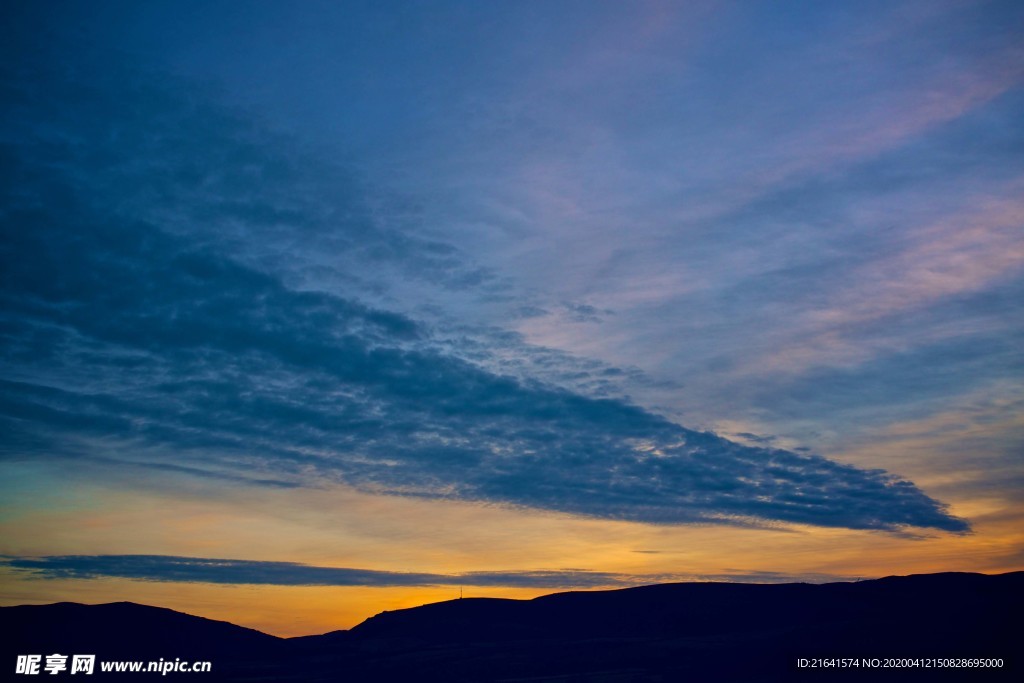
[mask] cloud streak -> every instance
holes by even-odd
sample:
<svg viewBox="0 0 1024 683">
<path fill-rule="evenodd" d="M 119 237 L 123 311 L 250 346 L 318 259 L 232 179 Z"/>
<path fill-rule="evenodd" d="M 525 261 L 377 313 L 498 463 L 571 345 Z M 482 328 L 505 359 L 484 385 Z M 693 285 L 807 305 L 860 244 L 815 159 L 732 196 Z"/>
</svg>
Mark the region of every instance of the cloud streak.
<svg viewBox="0 0 1024 683">
<path fill-rule="evenodd" d="M 478 571 L 453 574 L 415 573 L 317 566 L 298 563 L 151 555 L 69 555 L 63 556 L 0 558 L 0 565 L 39 579 L 90 579 L 113 578 L 149 581 L 243 585 L 396 587 L 457 586 L 537 588 L 569 588 L 624 587 L 679 580 L 684 577 L 669 575 L 635 575 L 572 569 L 546 570 Z M 843 577 L 821 574 L 793 576 L 770 572 L 738 572 L 688 578 L 717 581 L 748 581 L 758 583 L 776 583 L 794 581 L 822 582 L 843 580 Z"/>
<path fill-rule="evenodd" d="M 602 587 L 637 584 L 642 578 L 612 573 L 570 570 L 471 572 L 456 574 L 413 573 L 317 566 L 291 562 L 276 562 L 152 555 L 74 555 L 36 558 L 2 558 L 0 562 L 13 569 L 46 579 L 82 579 L 115 578 L 168 582 L 294 586 L 314 586 L 413 587 L 450 585 L 522 587 L 529 588 Z"/>
<path fill-rule="evenodd" d="M 4 450 L 10 457 L 121 458 L 218 477 L 312 486 L 329 480 L 370 492 L 495 503 L 610 519 L 659 524 L 780 522 L 864 529 L 922 527 L 964 533 L 970 526 L 909 482 L 881 470 L 867 470 L 781 449 L 740 445 L 708 432 L 691 430 L 623 399 L 598 398 L 530 379 L 507 376 L 468 361 L 417 318 L 365 302 L 366 287 L 312 291 L 225 232 L 204 230 L 203 221 L 248 231 L 314 235 L 295 252 L 319 250 L 323 203 L 300 201 L 308 187 L 282 168 L 294 163 L 246 126 L 169 89 L 133 95 L 160 112 L 136 121 L 120 111 L 120 85 L 85 86 L 58 69 L 42 74 L 47 90 L 41 93 L 32 78 L 13 76 L 8 88 L 15 95 L 4 153 L 0 301 L 3 312 L 0 400 Z M 440 287 L 485 285 L 453 246 L 376 228 L 357 199 L 343 192 L 331 215 L 339 264 L 352 265 L 352 282 L 375 267 L 403 269 Z M 53 93 L 75 93 L 81 117 L 67 119 Z M 170 178 L 172 201 L 153 195 Z M 187 138 L 177 137 L 178 115 L 191 127 Z M 253 183 L 273 187 L 263 197 L 247 188 Z M 570 310 L 589 317 L 597 311 L 572 304 Z"/>
</svg>

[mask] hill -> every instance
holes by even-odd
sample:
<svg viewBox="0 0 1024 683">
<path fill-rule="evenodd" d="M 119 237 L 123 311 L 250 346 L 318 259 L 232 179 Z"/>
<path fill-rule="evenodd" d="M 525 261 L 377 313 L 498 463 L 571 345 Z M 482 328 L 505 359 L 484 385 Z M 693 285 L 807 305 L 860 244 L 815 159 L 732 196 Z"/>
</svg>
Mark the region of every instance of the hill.
<svg viewBox="0 0 1024 683">
<path fill-rule="evenodd" d="M 288 639 L 163 609 L 125 603 L 92 606 L 69 604 L 0 608 L 0 627 L 15 637 L 3 647 L 8 653 L 95 652 L 99 658 L 179 657 L 214 661 L 216 679 L 314 681 L 547 681 L 551 683 L 629 683 L 690 680 L 708 681 L 919 680 L 1014 680 L 1020 632 L 1018 622 L 1024 606 L 1024 571 L 994 576 L 954 573 L 894 577 L 852 583 L 790 584 L 680 583 L 601 591 L 556 593 L 531 600 L 463 599 L 378 614 L 348 631 Z M 1000 669 L 936 669 L 934 658 L 1003 658 Z M 853 659 L 857 667 L 799 668 L 800 658 L 811 664 Z M 918 660 L 918 668 L 884 668 L 886 658 Z"/>
</svg>

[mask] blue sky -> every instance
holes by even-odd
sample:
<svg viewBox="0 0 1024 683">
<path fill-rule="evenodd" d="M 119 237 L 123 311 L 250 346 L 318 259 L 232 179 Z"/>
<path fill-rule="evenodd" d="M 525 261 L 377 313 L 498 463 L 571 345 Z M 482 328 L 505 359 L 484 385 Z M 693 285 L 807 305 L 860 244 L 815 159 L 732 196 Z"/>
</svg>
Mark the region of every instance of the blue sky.
<svg viewBox="0 0 1024 683">
<path fill-rule="evenodd" d="M 127 524 L 145 497 L 197 495 L 211 505 L 324 490 L 360 499 L 358 516 L 372 526 L 387 506 L 411 499 L 434 510 L 453 505 L 676 530 L 679 546 L 698 527 L 775 534 L 851 533 L 843 549 L 902 541 L 930 568 L 957 554 L 942 543 L 975 543 L 978 571 L 1020 564 L 1021 535 L 1009 531 L 1020 514 L 1024 252 L 1021 8 L 1010 2 L 798 3 L 282 3 L 100 3 L 7 8 L 4 72 L 2 307 L 0 354 L 6 517 L 32 530 L 46 515 L 31 502 L 38 490 L 85 490 L 76 505 L 98 510 L 104 487 L 138 496 L 111 515 Z M 7 532 L 1 550 L 13 582 L 68 560 L 120 567 L 125 557 L 217 558 L 217 549 L 111 541 L 118 523 L 73 548 L 46 533 Z M 229 560 L 392 575 L 461 576 L 481 568 L 431 564 L 452 549 L 439 539 L 413 566 L 383 566 L 375 556 L 295 555 L 275 546 Z M 608 560 L 566 575 L 604 577 L 749 574 L 860 575 L 871 567 L 732 565 L 669 566 L 654 552 L 643 571 Z M 517 587 L 542 585 L 512 578 L 564 571 L 562 566 L 485 567 Z"/>
</svg>

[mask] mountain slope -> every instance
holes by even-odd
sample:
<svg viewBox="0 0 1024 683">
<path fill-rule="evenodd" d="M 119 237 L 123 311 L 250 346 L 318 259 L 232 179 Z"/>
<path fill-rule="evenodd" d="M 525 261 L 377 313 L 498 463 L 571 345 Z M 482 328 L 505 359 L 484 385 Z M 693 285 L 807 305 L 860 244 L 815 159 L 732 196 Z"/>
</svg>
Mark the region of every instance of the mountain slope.
<svg viewBox="0 0 1024 683">
<path fill-rule="evenodd" d="M 268 651 L 281 646 L 284 640 L 255 630 L 224 622 L 194 616 L 168 609 L 125 602 L 91 605 L 65 602 L 46 605 L 29 605 L 0 608 L 0 631 L 6 634 L 3 648 L 5 652 L 47 654 L 55 652 L 65 653 L 96 654 L 111 657 L 135 658 L 184 657 L 199 659 L 216 656 L 250 656 L 253 652 Z"/>
<path fill-rule="evenodd" d="M 455 600 L 378 614 L 348 631 L 283 640 L 252 630 L 158 608 L 122 603 L 91 606 L 70 604 L 0 608 L 0 628 L 15 636 L 2 647 L 8 653 L 75 652 L 138 659 L 179 657 L 214 661 L 216 679 L 304 681 L 547 681 L 553 683 L 627 683 L 688 680 L 715 681 L 864 680 L 1014 680 L 1019 640 L 1018 619 L 1024 608 L 1024 571 L 994 576 L 951 573 L 888 578 L 854 583 L 772 585 L 713 583 L 666 584 L 608 591 L 558 593 L 530 600 L 478 599 Z M 1004 667 L 996 670 L 873 669 L 829 670 L 798 669 L 797 660 L 820 658 L 1004 658 Z"/>
</svg>

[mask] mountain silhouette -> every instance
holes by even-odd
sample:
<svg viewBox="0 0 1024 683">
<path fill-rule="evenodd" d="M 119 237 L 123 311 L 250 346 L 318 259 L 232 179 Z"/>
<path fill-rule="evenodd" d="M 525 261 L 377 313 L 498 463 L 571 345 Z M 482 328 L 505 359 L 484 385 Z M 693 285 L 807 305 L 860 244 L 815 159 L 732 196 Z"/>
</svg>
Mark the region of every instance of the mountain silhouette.
<svg viewBox="0 0 1024 683">
<path fill-rule="evenodd" d="M 77 653 L 82 654 L 93 653 L 128 659 L 136 658 L 188 656 L 191 660 L 217 656 L 243 656 L 281 646 L 284 639 L 230 623 L 194 616 L 168 609 L 125 602 L 94 605 L 64 602 L 48 605 L 29 605 L 0 608 L 0 628 L 5 635 L 4 649 L 21 654 Z"/>
<path fill-rule="evenodd" d="M 9 636 L 4 646 L 11 667 L 14 654 L 95 653 L 98 659 L 208 659 L 215 663 L 212 674 L 179 674 L 196 680 L 383 681 L 626 683 L 681 681 L 956 680 L 965 681 L 1012 680 L 1020 673 L 1014 656 L 1020 651 L 1020 617 L 1024 603 L 1024 571 L 998 575 L 950 573 L 896 577 L 849 583 L 805 584 L 675 583 L 615 590 L 557 593 L 529 600 L 478 598 L 459 599 L 378 614 L 350 630 L 286 640 L 227 623 L 130 603 L 87 606 L 71 603 L 0 608 L 0 628 Z M 936 658 L 1003 658 L 1001 668 L 883 668 L 887 658 L 920 658 L 919 667 Z M 836 659 L 858 660 L 857 668 L 800 668 L 797 662 Z M 877 658 L 878 667 L 864 666 Z"/>
</svg>

